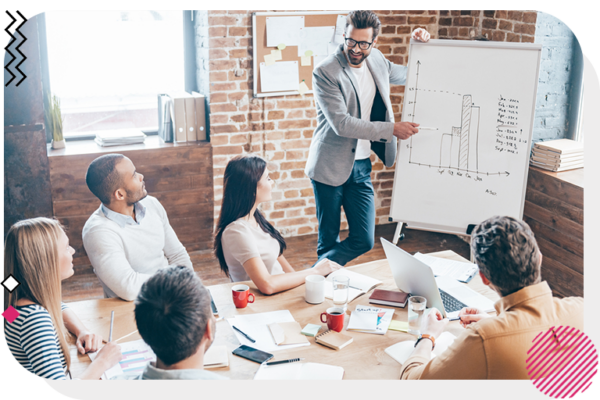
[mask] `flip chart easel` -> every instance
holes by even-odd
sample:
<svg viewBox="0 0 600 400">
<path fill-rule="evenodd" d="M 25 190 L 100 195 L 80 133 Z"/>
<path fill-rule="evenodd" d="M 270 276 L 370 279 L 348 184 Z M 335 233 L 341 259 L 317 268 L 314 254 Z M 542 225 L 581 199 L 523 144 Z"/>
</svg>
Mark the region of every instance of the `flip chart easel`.
<svg viewBox="0 0 600 400">
<path fill-rule="evenodd" d="M 438 129 L 423 130 L 409 139 L 399 141 L 389 220 L 399 222 L 394 237 L 395 244 L 401 235 L 402 227 L 462 235 L 469 234 L 476 224 L 495 215 L 506 215 L 521 219 L 523 214 L 542 45 L 537 44 L 446 40 L 432 40 L 427 43 L 411 41 L 405 90 L 402 120 Z"/>
</svg>

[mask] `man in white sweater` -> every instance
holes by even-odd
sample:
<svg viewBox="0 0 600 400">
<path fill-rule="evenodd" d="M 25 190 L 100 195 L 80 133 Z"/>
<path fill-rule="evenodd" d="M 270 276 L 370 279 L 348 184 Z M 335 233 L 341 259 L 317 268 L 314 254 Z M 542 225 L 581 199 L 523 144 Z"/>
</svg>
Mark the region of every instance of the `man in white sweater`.
<svg viewBox="0 0 600 400">
<path fill-rule="evenodd" d="M 137 172 L 134 165 L 130 159 L 120 154 L 108 154 L 97 158 L 89 165 L 86 177 L 86 182 L 90 190 L 103 204 L 89 217 L 82 231 L 83 244 L 95 272 L 103 285 L 105 297 L 119 297 L 128 301 L 134 300 L 138 294 L 143 283 L 160 269 L 172 265 L 184 266 L 194 269 L 189 256 L 170 225 L 165 210 L 157 199 L 147 195 L 143 175 Z"/>
</svg>

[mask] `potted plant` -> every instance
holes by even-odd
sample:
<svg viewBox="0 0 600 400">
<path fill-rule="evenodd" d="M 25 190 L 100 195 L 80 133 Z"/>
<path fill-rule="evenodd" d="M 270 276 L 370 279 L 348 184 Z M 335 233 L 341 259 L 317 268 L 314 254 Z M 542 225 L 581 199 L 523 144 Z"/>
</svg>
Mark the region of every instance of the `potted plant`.
<svg viewBox="0 0 600 400">
<path fill-rule="evenodd" d="M 46 110 L 46 119 L 52 132 L 52 136 L 53 138 L 51 146 L 54 150 L 55 149 L 65 148 L 65 141 L 63 135 L 63 121 L 60 104 L 60 100 L 56 95 L 52 95 L 52 98 L 48 102 L 49 106 Z"/>
</svg>

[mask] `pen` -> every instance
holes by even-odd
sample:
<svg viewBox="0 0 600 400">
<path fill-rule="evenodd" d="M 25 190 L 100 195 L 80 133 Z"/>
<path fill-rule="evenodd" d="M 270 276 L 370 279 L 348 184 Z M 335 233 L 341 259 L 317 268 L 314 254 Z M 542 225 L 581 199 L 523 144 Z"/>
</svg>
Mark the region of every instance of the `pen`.
<svg viewBox="0 0 600 400">
<path fill-rule="evenodd" d="M 233 328 L 234 329 L 240 333 L 250 341 L 253 343 L 257 342 L 256 341 L 245 333 L 235 326 L 232 326 Z"/>
<path fill-rule="evenodd" d="M 417 127 L 417 129 L 422 130 L 439 130 L 438 128 L 430 127 Z"/>
<path fill-rule="evenodd" d="M 277 361 L 271 362 L 267 362 L 266 365 L 269 366 L 281 364 L 288 363 L 297 362 L 305 359 L 303 358 L 293 358 L 295 359 L 290 359 Z"/>
<path fill-rule="evenodd" d="M 109 334 L 108 342 L 111 342 L 112 340 L 113 327 L 114 319 L 114 311 L 111 311 L 111 318 Z"/>
<path fill-rule="evenodd" d="M 351 286 L 349 284 L 349 288 L 352 288 L 357 290 L 362 291 L 362 289 L 357 287 Z"/>
</svg>

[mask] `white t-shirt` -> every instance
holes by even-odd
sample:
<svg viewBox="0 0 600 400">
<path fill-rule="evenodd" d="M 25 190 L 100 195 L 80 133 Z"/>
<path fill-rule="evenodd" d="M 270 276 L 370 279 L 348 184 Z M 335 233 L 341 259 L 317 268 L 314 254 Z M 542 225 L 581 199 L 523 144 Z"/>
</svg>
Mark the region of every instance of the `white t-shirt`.
<svg viewBox="0 0 600 400">
<path fill-rule="evenodd" d="M 260 257 L 271 275 L 275 275 L 284 273 L 281 264 L 276 260 L 279 256 L 280 248 L 279 242 L 266 232 L 259 227 L 253 226 L 242 217 L 227 226 L 222 234 L 221 241 L 224 257 L 229 270 L 230 278 L 232 282 L 251 280 L 243 267 L 245 262 L 254 257 Z"/>
<path fill-rule="evenodd" d="M 365 121 L 370 121 L 370 117 L 374 99 L 376 92 L 376 85 L 369 69 L 364 62 L 360 68 L 350 68 L 357 80 L 360 106 L 361 112 L 361 119 Z M 362 160 L 370 157 L 371 149 L 371 145 L 369 140 L 359 139 L 357 145 L 355 156 L 355 160 Z"/>
</svg>

